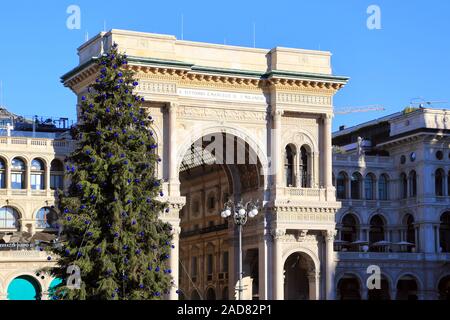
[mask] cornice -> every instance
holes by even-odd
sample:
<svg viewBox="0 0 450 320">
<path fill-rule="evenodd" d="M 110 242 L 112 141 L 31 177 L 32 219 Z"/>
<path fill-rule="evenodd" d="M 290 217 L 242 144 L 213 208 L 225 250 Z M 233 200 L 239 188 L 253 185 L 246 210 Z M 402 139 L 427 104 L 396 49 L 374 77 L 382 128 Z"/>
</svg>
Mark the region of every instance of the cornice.
<svg viewBox="0 0 450 320">
<path fill-rule="evenodd" d="M 343 87 L 348 81 L 348 77 L 309 73 L 302 73 L 273 70 L 264 73 L 252 71 L 233 69 L 226 69 L 198 66 L 192 64 L 179 61 L 152 59 L 150 58 L 129 57 L 130 64 L 128 66 L 138 73 L 137 77 L 142 77 L 155 79 L 165 81 L 175 81 L 181 85 L 185 84 L 188 85 L 223 87 L 246 89 L 259 89 L 268 88 L 277 90 L 294 91 L 299 90 L 313 92 L 327 93 L 331 95 Z M 61 79 L 64 85 L 73 89 L 92 75 L 97 74 L 99 69 L 96 63 L 97 58 L 93 58 L 63 75 Z"/>
</svg>

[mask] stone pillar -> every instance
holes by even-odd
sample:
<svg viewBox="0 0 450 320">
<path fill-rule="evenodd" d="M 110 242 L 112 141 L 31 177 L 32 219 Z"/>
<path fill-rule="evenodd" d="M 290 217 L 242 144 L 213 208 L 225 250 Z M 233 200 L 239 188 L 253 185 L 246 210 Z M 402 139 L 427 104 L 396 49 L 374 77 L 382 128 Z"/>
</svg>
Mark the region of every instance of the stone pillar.
<svg viewBox="0 0 450 320">
<path fill-rule="evenodd" d="M 324 159 L 324 185 L 327 189 L 332 187 L 332 137 L 331 130 L 332 132 L 331 125 L 331 114 L 326 114 L 323 118 L 323 122 L 324 126 L 323 131 L 324 144 L 323 142 L 324 151 L 323 149 Z"/>
<path fill-rule="evenodd" d="M 31 195 L 31 163 L 25 162 L 26 166 L 25 179 L 24 184 L 25 182 L 25 188 L 27 191 L 27 195 Z"/>
<path fill-rule="evenodd" d="M 11 161 L 6 165 L 5 176 L 5 188 L 9 191 L 11 188 Z"/>
<path fill-rule="evenodd" d="M 170 291 L 169 298 L 171 300 L 178 300 L 178 295 L 177 291 L 179 288 L 179 235 L 180 231 L 181 231 L 179 227 L 173 227 L 173 237 L 172 244 L 175 246 L 171 250 L 169 261 L 169 265 L 171 270 L 171 274 L 173 279 L 173 286 Z"/>
<path fill-rule="evenodd" d="M 325 294 L 327 300 L 335 300 L 335 272 L 334 249 L 334 238 L 337 232 L 333 229 L 334 230 L 327 230 L 323 232 L 326 248 L 326 296 Z"/>
<path fill-rule="evenodd" d="M 423 223 L 421 224 L 420 225 L 420 230 L 419 234 L 421 239 L 428 239 L 425 241 L 421 241 L 421 252 L 426 253 L 434 253 L 435 251 L 435 238 L 433 225 L 429 223 Z"/>
<path fill-rule="evenodd" d="M 273 300 L 284 300 L 284 265 L 282 251 L 282 238 L 285 234 L 286 230 L 282 229 L 277 229 L 272 231 L 273 240 L 274 244 L 273 264 L 274 266 L 273 281 Z"/>
<path fill-rule="evenodd" d="M 283 110 L 277 110 L 273 113 L 274 129 L 274 133 L 275 135 L 273 143 L 272 154 L 272 159 L 274 159 L 275 164 L 274 168 L 276 177 L 276 187 L 283 187 L 283 159 L 284 149 L 282 146 L 281 134 L 282 132 L 282 126 L 281 121 L 283 113 Z"/>
<path fill-rule="evenodd" d="M 318 272 L 314 270 L 314 271 L 309 272 L 307 276 L 308 277 L 309 287 L 309 300 L 319 300 L 320 275 L 319 272 Z"/>
<path fill-rule="evenodd" d="M 46 165 L 45 174 L 45 191 L 46 189 L 48 193 L 49 192 L 51 191 L 50 188 L 50 171 L 51 167 L 50 164 L 48 164 Z"/>
<path fill-rule="evenodd" d="M 440 226 L 439 224 L 434 226 L 435 240 L 435 252 L 440 253 Z"/>
<path fill-rule="evenodd" d="M 268 274 L 268 235 L 262 235 L 258 245 L 258 261 L 259 283 L 259 300 L 268 300 L 268 279 L 270 278 Z"/>
<path fill-rule="evenodd" d="M 396 286 L 396 285 L 397 284 L 393 283 L 389 285 L 391 286 L 391 287 L 389 291 L 390 299 L 391 300 L 396 300 L 397 291 Z"/>
<path fill-rule="evenodd" d="M 176 115 L 177 104 L 171 102 L 168 106 L 169 137 L 168 141 L 169 147 L 168 158 L 167 160 L 169 164 L 169 175 L 168 179 L 169 183 L 169 196 L 178 196 L 180 191 L 179 188 L 180 183 L 179 180 L 177 164 L 176 135 L 176 131 L 177 113 Z"/>
<path fill-rule="evenodd" d="M 301 155 L 300 150 L 296 150 L 295 153 L 295 159 L 294 163 L 295 169 L 294 167 L 295 177 L 295 187 L 299 188 L 302 187 L 301 181 L 302 177 L 302 172 L 300 172 L 300 157 Z"/>
</svg>

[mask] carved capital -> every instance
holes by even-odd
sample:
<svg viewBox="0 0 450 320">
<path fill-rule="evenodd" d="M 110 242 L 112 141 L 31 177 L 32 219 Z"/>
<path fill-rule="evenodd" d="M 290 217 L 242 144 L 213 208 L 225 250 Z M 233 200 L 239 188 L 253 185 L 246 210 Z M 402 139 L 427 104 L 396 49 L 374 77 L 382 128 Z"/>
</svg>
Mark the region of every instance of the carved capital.
<svg viewBox="0 0 450 320">
<path fill-rule="evenodd" d="M 271 232 L 270 232 L 274 240 L 280 240 L 284 235 L 285 237 L 286 231 L 286 229 L 272 229 Z"/>
<path fill-rule="evenodd" d="M 323 231 L 323 236 L 325 237 L 326 241 L 334 241 L 335 235 L 336 237 L 337 231 L 333 229 L 331 230 L 329 230 Z"/>
</svg>

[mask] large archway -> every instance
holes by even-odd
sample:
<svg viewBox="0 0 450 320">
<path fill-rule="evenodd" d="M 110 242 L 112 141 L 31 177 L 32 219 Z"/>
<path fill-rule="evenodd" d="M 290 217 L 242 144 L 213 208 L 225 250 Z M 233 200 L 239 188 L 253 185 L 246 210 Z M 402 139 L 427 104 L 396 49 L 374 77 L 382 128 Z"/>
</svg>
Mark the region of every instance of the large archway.
<svg viewBox="0 0 450 320">
<path fill-rule="evenodd" d="M 441 300 L 450 301 L 450 275 L 448 275 L 439 280 L 441 281 L 438 282 L 439 298 Z"/>
<path fill-rule="evenodd" d="M 12 280 L 8 287 L 7 291 L 8 295 L 7 296 L 8 300 L 41 300 L 42 291 L 40 286 L 37 280 L 31 276 L 23 275 L 24 276 L 19 276 Z"/>
<path fill-rule="evenodd" d="M 397 282 L 397 295 L 396 300 L 417 300 L 418 298 L 418 286 L 417 281 L 415 277 L 411 275 L 403 275 Z"/>
<path fill-rule="evenodd" d="M 350 274 L 346 274 L 339 280 L 337 286 L 338 298 L 341 300 L 361 300 L 360 283 L 359 279 L 355 276 Z"/>
<path fill-rule="evenodd" d="M 193 142 L 186 151 L 179 167 L 180 195 L 186 198 L 186 203 L 180 214 L 180 262 L 182 266 L 179 273 L 181 290 L 191 293 L 193 288 L 197 288 L 201 292 L 206 292 L 206 299 L 213 298 L 209 288 L 213 287 L 217 288 L 226 286 L 235 287 L 238 275 L 235 269 L 237 262 L 237 236 L 234 224 L 220 216 L 224 203 L 230 200 L 235 201 L 264 200 L 264 189 L 265 183 L 262 163 L 251 145 L 243 138 L 221 132 L 208 134 Z M 249 297 L 258 297 L 258 257 L 258 243 L 244 248 L 245 255 L 243 261 L 244 278 L 250 276 L 253 284 L 247 288 Z M 246 226 L 244 230 L 244 247 L 248 242 L 245 237 L 255 234 L 256 230 Z M 218 298 L 214 292 L 214 299 Z M 254 223 L 249 221 L 248 225 Z"/>
<path fill-rule="evenodd" d="M 285 277 L 284 282 L 284 298 L 287 300 L 316 300 L 316 272 L 314 262 L 307 254 L 299 252 L 295 252 L 286 259 L 284 266 L 284 273 Z"/>
</svg>

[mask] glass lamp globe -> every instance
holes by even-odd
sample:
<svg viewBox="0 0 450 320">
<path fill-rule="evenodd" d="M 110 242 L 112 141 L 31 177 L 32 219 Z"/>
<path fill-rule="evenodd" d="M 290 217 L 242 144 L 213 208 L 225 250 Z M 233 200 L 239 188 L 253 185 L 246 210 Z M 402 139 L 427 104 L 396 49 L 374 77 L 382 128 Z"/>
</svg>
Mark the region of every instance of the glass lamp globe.
<svg viewBox="0 0 450 320">
<path fill-rule="evenodd" d="M 251 218 L 253 218 L 255 216 L 253 210 L 249 212 L 248 216 Z"/>
<path fill-rule="evenodd" d="M 231 215 L 231 210 L 229 209 L 227 209 L 224 211 L 227 218 L 228 217 Z"/>
<path fill-rule="evenodd" d="M 255 208 L 252 210 L 251 211 L 253 217 L 257 215 L 258 214 L 258 210 Z"/>
<path fill-rule="evenodd" d="M 225 210 L 221 212 L 221 216 L 222 218 L 226 218 L 227 216 L 226 210 Z"/>
<path fill-rule="evenodd" d="M 246 214 L 246 210 L 243 208 L 241 208 L 241 210 L 240 208 L 238 212 L 240 216 L 244 216 Z"/>
</svg>

